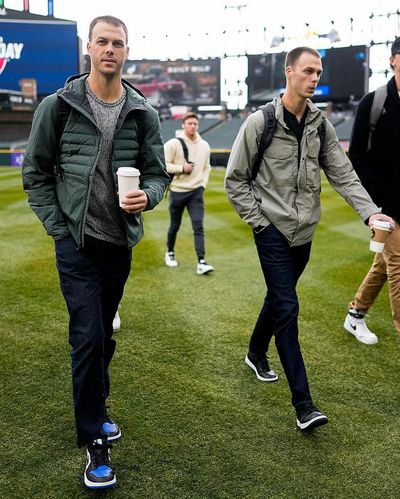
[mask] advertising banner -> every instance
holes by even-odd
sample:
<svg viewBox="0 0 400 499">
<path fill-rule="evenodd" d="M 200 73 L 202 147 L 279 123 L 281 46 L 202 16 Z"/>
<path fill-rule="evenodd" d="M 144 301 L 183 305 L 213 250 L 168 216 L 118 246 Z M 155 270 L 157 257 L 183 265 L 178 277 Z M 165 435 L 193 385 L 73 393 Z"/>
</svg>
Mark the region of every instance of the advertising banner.
<svg viewBox="0 0 400 499">
<path fill-rule="evenodd" d="M 316 102 L 347 102 L 351 100 L 359 100 L 368 89 L 369 66 L 368 61 L 368 48 L 363 45 L 359 46 L 342 47 L 318 50 L 322 58 L 323 72 L 317 89 L 312 100 Z M 248 80 L 247 78 L 249 100 L 250 104 L 259 105 L 271 100 L 278 94 L 284 91 L 285 85 L 285 59 L 286 53 L 267 53 L 248 56 Z"/>
<path fill-rule="evenodd" d="M 162 61 L 158 60 L 131 60 L 126 62 L 124 69 L 124 77 L 142 92 L 153 106 L 182 105 L 192 106 L 203 105 L 220 105 L 220 58 L 215 59 Z"/>
<path fill-rule="evenodd" d="M 37 21 L 29 21 L 5 20 L 0 22 L 0 89 L 15 90 L 20 90 L 20 80 L 29 79 L 37 80 L 37 94 L 43 96 L 54 92 L 64 85 L 66 79 L 71 75 L 77 74 L 79 70 L 78 53 L 78 43 L 76 23 L 60 21 L 47 22 Z"/>
</svg>

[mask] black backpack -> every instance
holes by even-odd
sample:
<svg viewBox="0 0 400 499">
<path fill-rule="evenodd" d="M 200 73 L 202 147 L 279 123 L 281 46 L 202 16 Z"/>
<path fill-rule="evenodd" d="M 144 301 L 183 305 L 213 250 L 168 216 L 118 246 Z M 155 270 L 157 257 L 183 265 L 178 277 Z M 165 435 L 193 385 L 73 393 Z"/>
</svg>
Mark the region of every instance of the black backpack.
<svg viewBox="0 0 400 499">
<path fill-rule="evenodd" d="M 181 144 L 183 150 L 184 158 L 187 163 L 191 163 L 189 159 L 189 155 L 187 146 L 185 142 L 182 138 L 178 137 L 177 138 L 177 139 Z M 174 175 L 174 174 L 169 173 L 170 179 L 172 182 Z"/>
<path fill-rule="evenodd" d="M 379 87 L 375 90 L 373 101 L 370 112 L 369 123 L 369 131 L 367 151 L 368 153 L 371 149 L 372 137 L 375 131 L 377 123 L 379 119 L 382 115 L 386 113 L 384 106 L 388 93 L 387 88 L 387 84 Z"/>
<path fill-rule="evenodd" d="M 176 137 L 177 139 L 181 144 L 183 150 L 184 158 L 187 163 L 191 163 L 189 159 L 189 155 L 187 146 L 183 139 L 179 137 Z M 170 182 L 172 182 L 174 175 L 173 173 L 169 173 L 167 172 L 170 178 Z M 165 192 L 165 197 L 167 197 L 169 188 L 169 184 Z"/>
<path fill-rule="evenodd" d="M 271 102 L 259 108 L 263 113 L 264 117 L 264 127 L 259 146 L 256 160 L 252 169 L 251 180 L 254 181 L 258 174 L 264 153 L 271 143 L 272 141 L 277 124 L 274 105 Z M 322 156 L 326 133 L 325 122 L 324 119 L 317 129 L 320 140 L 320 148 L 318 160 L 320 165 L 322 165 Z"/>
</svg>

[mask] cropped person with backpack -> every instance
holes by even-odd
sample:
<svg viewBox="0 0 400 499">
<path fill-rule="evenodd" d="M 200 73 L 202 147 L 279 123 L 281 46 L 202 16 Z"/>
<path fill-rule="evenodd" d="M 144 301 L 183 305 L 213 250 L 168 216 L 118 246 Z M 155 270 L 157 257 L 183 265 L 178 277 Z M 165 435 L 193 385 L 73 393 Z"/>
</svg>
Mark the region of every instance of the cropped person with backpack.
<svg viewBox="0 0 400 499">
<path fill-rule="evenodd" d="M 378 337 L 366 326 L 365 315 L 373 304 L 386 281 L 388 285 L 392 316 L 396 331 L 400 335 L 400 169 L 400 164 L 397 146 L 400 142 L 400 36 L 393 43 L 391 49 L 390 65 L 395 74 L 387 84 L 364 96 L 357 109 L 349 150 L 349 157 L 363 185 L 377 205 L 396 220 L 395 227 L 385 242 L 383 253 L 376 253 L 371 267 L 348 307 L 348 312 L 343 327 L 365 345 L 378 343 Z"/>
<path fill-rule="evenodd" d="M 169 267 L 177 267 L 178 263 L 175 257 L 175 245 L 177 234 L 181 224 L 183 213 L 186 207 L 189 214 L 193 228 L 195 249 L 198 261 L 196 268 L 197 274 L 202 275 L 209 273 L 215 269 L 205 261 L 205 243 L 203 223 L 204 217 L 204 191 L 207 185 L 210 172 L 210 145 L 198 134 L 199 118 L 194 112 L 189 112 L 184 115 L 182 124 L 183 132 L 180 137 L 171 139 L 165 143 L 165 155 L 167 172 L 172 176 L 169 192 L 169 201 L 170 223 L 167 236 L 167 251 L 165 255 L 165 264 Z"/>
<path fill-rule="evenodd" d="M 108 415 L 106 403 L 110 390 L 109 368 L 115 349 L 112 323 L 131 268 L 132 247 L 139 242 L 143 234 L 142 211 L 153 209 L 162 199 L 169 178 L 165 170 L 163 146 L 158 115 L 142 95 L 127 82 L 121 79 L 123 65 L 129 54 L 127 27 L 121 20 L 111 16 L 94 18 L 90 25 L 87 50 L 91 60 L 91 73 L 70 78 L 63 89 L 45 98 L 36 111 L 23 165 L 23 181 L 29 204 L 55 242 L 56 263 L 62 292 L 69 312 L 69 342 L 71 346 L 73 397 L 78 446 L 87 448 L 87 461 L 84 473 L 84 482 L 87 487 L 97 489 L 113 486 L 117 481 L 110 463 L 110 443 L 121 436 L 120 428 Z M 116 171 L 120 167 L 134 167 L 140 170 L 140 188 L 127 193 L 121 210 L 118 200 Z"/>
<path fill-rule="evenodd" d="M 324 171 L 331 185 L 360 215 L 361 219 L 370 223 L 376 218 L 394 223 L 389 217 L 382 215 L 363 187 L 338 141 L 333 126 L 310 100 L 316 89 L 322 70 L 321 56 L 316 50 L 306 47 L 297 47 L 286 55 L 285 65 L 286 87 L 284 93 L 274 99 L 272 120 L 260 110 L 251 115 L 242 126 L 234 143 L 227 168 L 225 182 L 228 198 L 242 219 L 251 226 L 267 288 L 265 300 L 252 334 L 245 362 L 255 373 L 258 380 L 271 383 L 278 379 L 276 372 L 270 368 L 267 355 L 272 335 L 292 393 L 292 403 L 296 412 L 296 424 L 298 429 L 305 431 L 327 423 L 329 419 L 314 406 L 298 339 L 298 315 L 299 307 L 296 289 L 297 282 L 308 262 L 313 235 L 320 217 L 320 167 Z"/>
</svg>

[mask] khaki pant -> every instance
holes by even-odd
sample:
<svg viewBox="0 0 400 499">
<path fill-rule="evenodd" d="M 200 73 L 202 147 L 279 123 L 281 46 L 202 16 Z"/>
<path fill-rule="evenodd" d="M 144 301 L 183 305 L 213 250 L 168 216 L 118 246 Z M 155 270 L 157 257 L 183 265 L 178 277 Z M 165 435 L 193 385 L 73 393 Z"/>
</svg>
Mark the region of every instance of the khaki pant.
<svg viewBox="0 0 400 499">
<path fill-rule="evenodd" d="M 383 253 L 376 253 L 373 263 L 368 273 L 359 288 L 353 301 L 349 303 L 349 308 L 353 308 L 359 311 L 367 312 L 372 305 L 386 281 L 388 281 L 389 293 L 393 322 L 398 334 L 400 334 L 400 226 L 396 223 L 395 228 L 389 235 L 386 241 Z"/>
</svg>

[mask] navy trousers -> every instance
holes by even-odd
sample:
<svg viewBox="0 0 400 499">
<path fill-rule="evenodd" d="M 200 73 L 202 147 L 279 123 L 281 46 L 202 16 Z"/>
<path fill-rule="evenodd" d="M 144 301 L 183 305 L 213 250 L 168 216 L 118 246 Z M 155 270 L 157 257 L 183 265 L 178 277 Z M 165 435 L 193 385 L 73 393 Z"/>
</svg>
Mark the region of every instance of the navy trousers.
<svg viewBox="0 0 400 499">
<path fill-rule="evenodd" d="M 250 342 L 249 351 L 257 355 L 264 355 L 268 350 L 271 339 L 274 334 L 278 353 L 292 393 L 292 404 L 296 407 L 312 401 L 304 363 L 298 339 L 298 321 L 299 305 L 296 290 L 296 284 L 308 262 L 311 248 L 311 242 L 300 246 L 290 247 L 286 239 L 271 223 L 269 226 L 258 234 L 254 233 L 254 237 L 267 288 L 265 300 L 257 321 Z"/>
<path fill-rule="evenodd" d="M 106 400 L 110 392 L 109 366 L 115 350 L 116 342 L 112 337 L 113 333 L 112 322 L 119 303 L 123 295 L 124 286 L 129 275 L 131 266 L 131 250 L 126 247 L 104 244 L 100 247 L 91 243 L 89 237 L 84 248 L 78 248 L 72 236 L 55 242 L 56 262 L 62 291 L 69 313 L 69 342 L 71 346 L 73 397 L 78 447 L 82 446 L 96 438 L 105 437 L 102 427 L 104 421 Z"/>
</svg>

